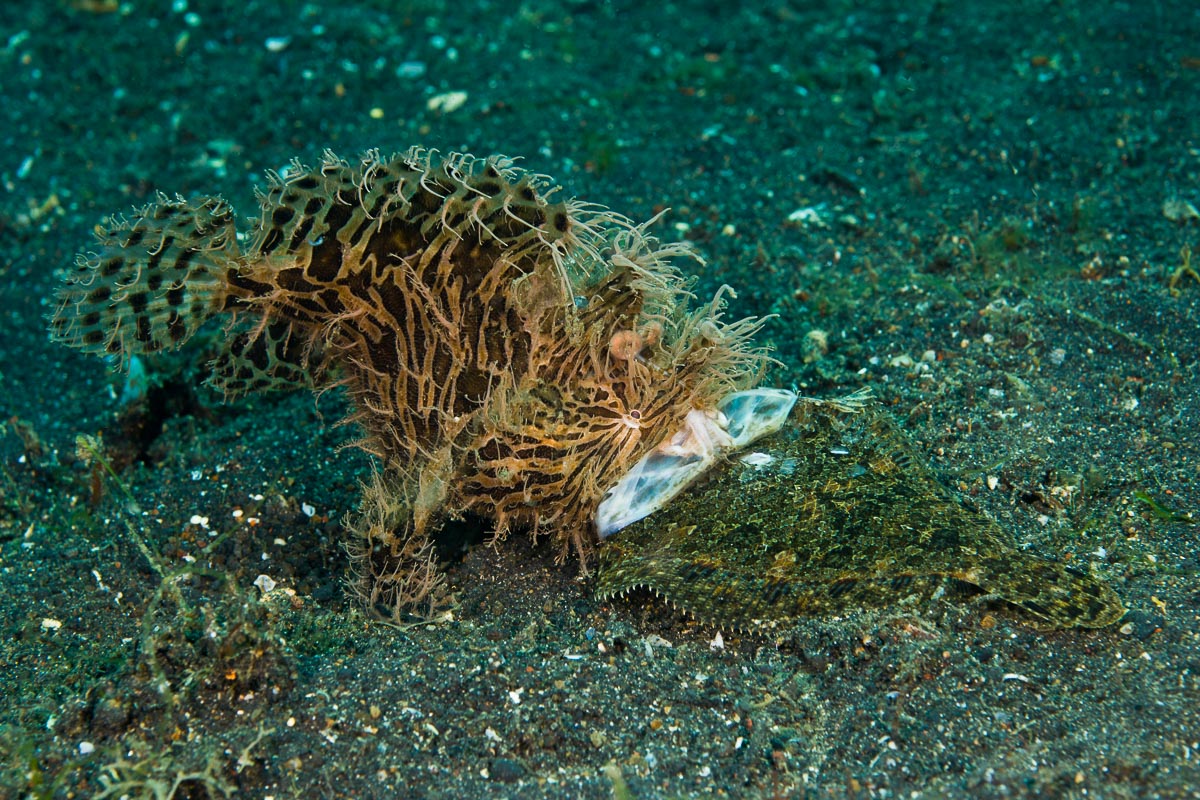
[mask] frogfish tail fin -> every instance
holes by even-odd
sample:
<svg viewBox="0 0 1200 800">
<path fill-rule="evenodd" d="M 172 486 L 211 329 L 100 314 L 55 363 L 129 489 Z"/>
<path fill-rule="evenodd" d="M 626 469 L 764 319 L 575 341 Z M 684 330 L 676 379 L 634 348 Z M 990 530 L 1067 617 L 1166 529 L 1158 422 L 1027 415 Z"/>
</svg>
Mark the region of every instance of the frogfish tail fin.
<svg viewBox="0 0 1200 800">
<path fill-rule="evenodd" d="M 192 201 L 160 195 L 159 199 L 136 212 L 133 219 L 111 218 L 98 229 L 99 246 L 95 251 L 78 257 L 76 268 L 58 294 L 56 310 L 50 323 L 53 339 L 88 352 L 117 355 L 126 360 L 132 355 L 174 348 L 182 344 L 210 317 L 224 310 L 231 300 L 228 275 L 238 268 L 240 258 L 232 209 L 220 198 L 201 198 Z"/>
</svg>

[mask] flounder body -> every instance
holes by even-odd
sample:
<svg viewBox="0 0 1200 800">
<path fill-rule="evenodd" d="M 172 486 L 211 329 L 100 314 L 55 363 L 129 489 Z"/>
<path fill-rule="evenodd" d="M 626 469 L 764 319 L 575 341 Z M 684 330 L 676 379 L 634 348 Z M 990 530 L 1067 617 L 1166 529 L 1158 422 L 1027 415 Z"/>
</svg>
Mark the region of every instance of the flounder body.
<svg viewBox="0 0 1200 800">
<path fill-rule="evenodd" d="M 799 399 L 782 429 L 738 457 L 729 458 L 659 511 L 615 533 L 601 549 L 597 594 L 602 600 L 645 587 L 705 621 L 744 629 L 762 623 L 892 602 L 913 593 L 930 593 L 948 578 L 966 582 L 1015 605 L 1047 627 L 1102 627 L 1117 621 L 1125 610 L 1110 586 L 1088 574 L 1016 549 L 996 522 L 963 506 L 932 474 L 888 414 L 868 405 L 858 410 L 841 403 Z"/>
</svg>

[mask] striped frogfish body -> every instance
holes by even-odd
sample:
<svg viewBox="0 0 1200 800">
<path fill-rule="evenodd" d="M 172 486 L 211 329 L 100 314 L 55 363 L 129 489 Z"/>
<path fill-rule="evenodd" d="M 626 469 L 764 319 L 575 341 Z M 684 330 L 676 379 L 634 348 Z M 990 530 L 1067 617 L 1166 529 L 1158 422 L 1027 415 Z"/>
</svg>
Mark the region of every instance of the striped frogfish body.
<svg viewBox="0 0 1200 800">
<path fill-rule="evenodd" d="M 294 163 L 284 176 L 272 174 L 244 240 L 230 205 L 218 198 L 160 198 L 129 217 L 105 220 L 96 250 L 81 256 L 62 290 L 51 326 L 55 339 L 87 351 L 127 358 L 178 347 L 213 316 L 227 317 L 224 346 L 208 381 L 228 395 L 274 388 L 344 386 L 354 409 L 349 418 L 365 431 L 360 445 L 380 458 L 385 468 L 365 490 L 353 552 L 365 600 L 400 607 L 427 602 L 441 587 L 429 538 L 445 520 L 470 512 L 492 519 L 499 539 L 515 526 L 552 534 L 566 552 L 591 553 L 595 537 L 590 520 L 606 488 L 697 410 L 713 409 L 720 398 L 754 383 L 767 357 L 750 343 L 757 321 L 722 322 L 720 295 L 695 312 L 686 310 L 684 282 L 670 259 L 692 254 L 684 245 L 662 245 L 641 226 L 609 211 L 574 201 L 552 201 L 546 180 L 501 157 L 443 156 L 416 148 L 388 159 L 370 151 L 356 164 L 327 154 L 316 169 Z"/>
</svg>

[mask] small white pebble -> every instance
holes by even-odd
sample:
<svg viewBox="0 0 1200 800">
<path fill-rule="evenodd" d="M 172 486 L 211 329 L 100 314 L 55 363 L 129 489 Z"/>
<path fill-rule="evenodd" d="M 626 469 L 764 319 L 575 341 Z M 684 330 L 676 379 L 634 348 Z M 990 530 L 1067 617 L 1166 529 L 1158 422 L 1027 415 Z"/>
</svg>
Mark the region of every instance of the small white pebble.
<svg viewBox="0 0 1200 800">
<path fill-rule="evenodd" d="M 673 649 L 673 643 L 657 634 L 652 634 L 644 639 L 646 643 L 651 646 Z"/>
<path fill-rule="evenodd" d="M 61 628 L 63 623 L 59 620 L 51 618 L 42 618 L 41 627 L 46 630 L 53 630 L 57 631 Z"/>
<path fill-rule="evenodd" d="M 274 53 L 281 52 L 289 46 L 291 41 L 291 37 L 285 36 L 278 36 L 266 38 L 265 45 L 267 50 Z"/>
<path fill-rule="evenodd" d="M 395 71 L 396 76 L 403 79 L 415 79 L 423 76 L 426 71 L 426 65 L 420 61 L 407 61 L 400 64 Z"/>
<path fill-rule="evenodd" d="M 775 460 L 774 457 L 766 453 L 756 451 L 741 456 L 740 460 L 747 465 L 757 467 L 763 466 L 770 463 Z"/>
<path fill-rule="evenodd" d="M 990 490 L 994 490 L 997 488 L 999 481 L 998 477 L 994 476 L 988 476 L 986 480 L 987 485 Z"/>
<path fill-rule="evenodd" d="M 205 529 L 207 529 L 209 525 L 209 518 L 199 515 L 194 515 L 189 519 L 190 524 L 197 525 Z"/>
<path fill-rule="evenodd" d="M 301 509 L 305 516 L 310 517 L 310 518 L 314 516 L 316 510 L 314 506 L 307 503 L 302 503 Z"/>
<path fill-rule="evenodd" d="M 450 113 L 458 109 L 464 105 L 468 98 L 468 94 L 463 91 L 452 91 L 436 95 L 428 99 L 426 104 L 429 111 L 446 113 Z"/>
<path fill-rule="evenodd" d="M 94 744 L 88 741 L 83 741 L 79 743 L 78 749 L 81 755 L 88 755 L 94 752 L 95 748 Z"/>
<path fill-rule="evenodd" d="M 259 574 L 256 578 L 253 583 L 264 594 L 268 593 L 274 589 L 277 585 L 276 581 L 266 574 Z"/>
<path fill-rule="evenodd" d="M 1168 219 L 1174 222 L 1185 222 L 1189 220 L 1200 219 L 1200 213 L 1194 205 L 1186 200 L 1181 198 L 1169 198 L 1162 203 L 1162 213 Z"/>
<path fill-rule="evenodd" d="M 719 630 L 709 644 L 711 650 L 715 651 L 724 649 L 725 645 L 722 634 Z"/>
<path fill-rule="evenodd" d="M 813 226 L 823 228 L 828 227 L 815 207 L 802 207 L 791 212 L 787 217 L 787 222 L 802 226 Z"/>
</svg>

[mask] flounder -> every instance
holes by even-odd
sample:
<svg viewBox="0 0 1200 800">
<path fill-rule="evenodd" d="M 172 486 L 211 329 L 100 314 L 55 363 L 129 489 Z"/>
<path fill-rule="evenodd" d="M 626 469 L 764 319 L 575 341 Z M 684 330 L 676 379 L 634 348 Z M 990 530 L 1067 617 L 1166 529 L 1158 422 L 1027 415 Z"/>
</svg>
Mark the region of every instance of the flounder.
<svg viewBox="0 0 1200 800">
<path fill-rule="evenodd" d="M 596 595 L 604 600 L 644 587 L 705 622 L 738 628 L 892 602 L 911 594 L 931 593 L 948 578 L 971 584 L 1017 607 L 1043 626 L 1098 628 L 1119 620 L 1126 610 L 1112 588 L 1094 575 L 1017 549 L 993 520 L 964 506 L 926 467 L 904 434 L 886 413 L 854 396 L 847 402 L 798 399 L 783 427 L 745 452 L 724 459 L 662 508 L 611 535 L 601 549 Z"/>
</svg>

